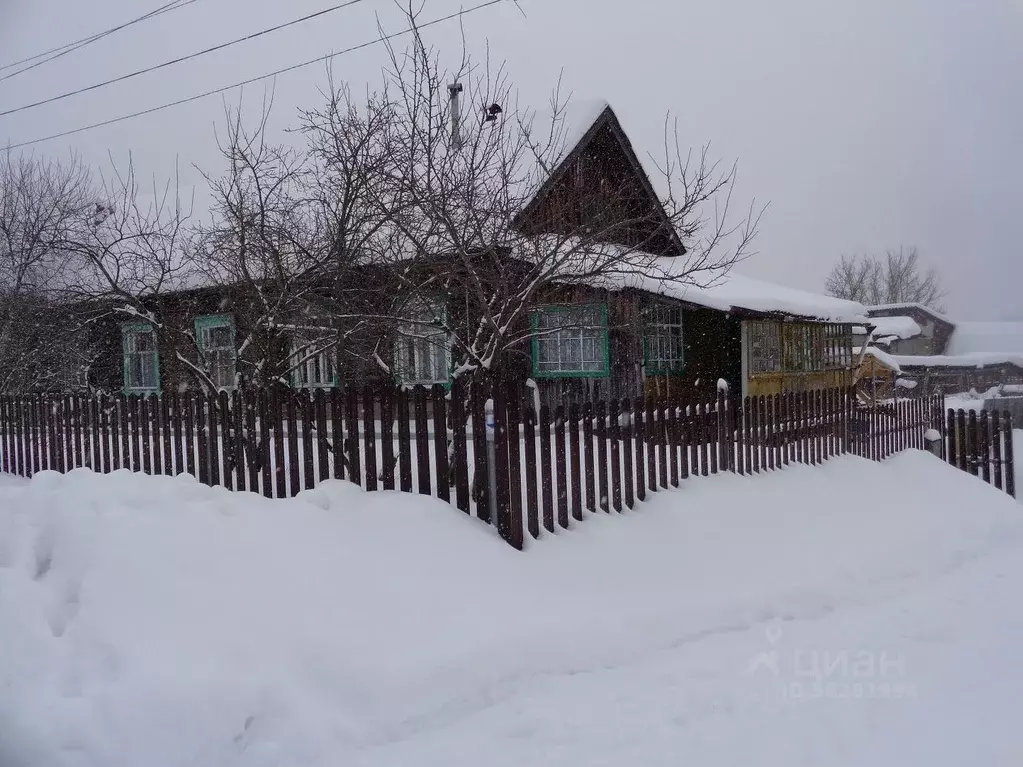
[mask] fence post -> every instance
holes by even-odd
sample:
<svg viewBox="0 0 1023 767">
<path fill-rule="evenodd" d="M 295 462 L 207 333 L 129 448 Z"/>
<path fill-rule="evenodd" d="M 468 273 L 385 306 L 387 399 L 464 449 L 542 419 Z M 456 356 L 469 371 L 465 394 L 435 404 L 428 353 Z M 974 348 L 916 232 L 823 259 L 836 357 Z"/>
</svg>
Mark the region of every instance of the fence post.
<svg viewBox="0 0 1023 767">
<path fill-rule="evenodd" d="M 1011 412 L 1004 411 L 1005 423 L 1004 432 L 1006 436 L 1005 443 L 1005 462 L 1006 470 L 1005 479 L 1006 489 L 1010 496 L 1016 497 L 1014 469 L 1013 421 Z"/>
<path fill-rule="evenodd" d="M 551 451 L 551 423 L 549 405 L 543 404 L 540 409 L 539 418 L 540 464 L 540 479 L 542 500 L 543 527 L 550 532 L 554 532 L 553 469 Z"/>
<path fill-rule="evenodd" d="M 506 431 L 509 498 L 509 529 L 512 545 L 520 550 L 523 546 L 521 467 L 520 434 L 520 414 L 521 394 L 514 381 L 508 381 L 505 390 Z"/>
<path fill-rule="evenodd" d="M 494 442 L 494 476 L 496 489 L 497 517 L 498 532 L 505 541 L 515 548 L 521 550 L 523 545 L 521 524 L 516 531 L 512 522 L 509 476 L 509 435 L 505 388 L 500 380 L 495 380 L 493 390 Z"/>
<path fill-rule="evenodd" d="M 367 491 L 376 491 L 378 487 L 378 479 L 376 445 L 376 421 L 374 391 L 370 385 L 366 385 L 363 390 L 362 404 L 363 426 L 363 437 L 365 480 L 364 486 Z M 434 439 L 440 439 L 442 435 L 436 435 Z M 311 460 L 309 464 L 311 469 Z"/>
<path fill-rule="evenodd" d="M 986 410 L 982 410 L 980 416 L 980 431 L 979 448 L 982 456 L 981 469 L 983 480 L 990 485 L 992 480 L 991 473 L 991 450 L 989 414 Z"/>
<path fill-rule="evenodd" d="M 999 490 L 1003 490 L 1003 476 L 1002 447 L 1001 443 L 1002 435 L 999 410 L 992 411 L 991 435 L 994 469 L 994 485 Z"/>
<path fill-rule="evenodd" d="M 529 534 L 535 539 L 539 538 L 540 533 L 539 516 L 537 460 L 537 446 L 536 435 L 537 415 L 533 402 L 528 397 L 522 407 L 523 419 L 524 453 L 527 527 Z M 578 436 L 574 445 L 578 451 Z"/>
<path fill-rule="evenodd" d="M 438 384 L 433 386 L 432 395 L 434 434 L 434 448 L 436 475 L 436 485 L 437 497 L 446 502 L 450 502 L 450 469 L 449 465 L 447 411 L 446 391 L 443 386 Z"/>
<path fill-rule="evenodd" d="M 557 479 L 557 506 L 558 524 L 563 528 L 567 529 L 569 525 L 567 453 L 565 436 L 566 418 L 564 405 L 558 405 L 555 411 L 553 424 L 555 441 L 555 468 Z M 517 456 L 517 451 L 512 454 Z M 620 511 L 620 500 L 618 510 Z"/>
<path fill-rule="evenodd" d="M 620 433 L 622 438 L 623 460 L 624 503 L 627 508 L 632 509 L 635 501 L 634 488 L 633 430 L 634 424 L 632 413 L 632 402 L 627 398 L 621 401 L 622 417 L 625 423 L 625 430 Z M 578 477 L 578 471 L 575 462 L 578 456 L 573 452 L 573 481 Z M 571 429 L 575 424 L 574 419 L 570 424 Z M 578 518 L 581 518 L 581 510 Z M 576 441 L 574 447 L 578 446 Z"/>
</svg>

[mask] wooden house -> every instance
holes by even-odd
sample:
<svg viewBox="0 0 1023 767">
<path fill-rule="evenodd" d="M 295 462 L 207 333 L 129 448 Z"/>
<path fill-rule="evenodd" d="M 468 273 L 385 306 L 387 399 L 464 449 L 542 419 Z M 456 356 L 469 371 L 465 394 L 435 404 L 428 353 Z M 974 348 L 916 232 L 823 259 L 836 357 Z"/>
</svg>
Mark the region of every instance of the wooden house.
<svg viewBox="0 0 1023 767">
<path fill-rule="evenodd" d="M 710 399 L 724 384 L 733 395 L 760 395 L 851 385 L 853 380 L 852 327 L 865 321 L 862 305 L 728 274 L 710 288 L 641 280 L 594 284 L 568 279 L 539 294 L 530 315 L 531 337 L 498 361 L 506 377 L 534 380 L 543 399 L 553 405 L 581 399 L 647 396 L 673 400 Z M 110 329 L 121 342 L 92 367 L 90 384 L 109 390 L 141 394 L 197 386 L 197 367 L 220 388 L 231 388 L 244 379 L 256 352 L 287 361 L 301 337 L 302 318 L 283 318 L 278 335 L 243 344 L 239 340 L 249 336 L 250 300 L 242 289 L 200 287 L 161 297 L 153 308 L 161 317 L 161 330 L 142 319 Z M 620 215 L 630 226 L 609 228 L 620 246 L 645 249 L 653 256 L 667 261 L 686 258 L 686 249 L 665 212 L 650 179 L 611 106 L 602 105 L 565 130 L 570 139 L 558 163 L 528 197 L 514 223 L 525 237 L 570 232 L 581 226 L 606 224 L 607 215 Z M 456 280 L 448 293 L 428 302 L 419 298 L 406 307 L 408 327 L 383 325 L 348 340 L 367 353 L 347 354 L 343 347 L 309 355 L 293 368 L 285 380 L 295 387 L 327 387 L 350 384 L 384 386 L 449 384 L 453 368 L 453 355 L 443 325 L 469 327 L 477 320 L 461 310 Z M 383 272 L 359 276 L 358 303 L 377 309 L 394 301 L 398 285 Z M 617 207 L 605 203 L 613 188 Z"/>
</svg>

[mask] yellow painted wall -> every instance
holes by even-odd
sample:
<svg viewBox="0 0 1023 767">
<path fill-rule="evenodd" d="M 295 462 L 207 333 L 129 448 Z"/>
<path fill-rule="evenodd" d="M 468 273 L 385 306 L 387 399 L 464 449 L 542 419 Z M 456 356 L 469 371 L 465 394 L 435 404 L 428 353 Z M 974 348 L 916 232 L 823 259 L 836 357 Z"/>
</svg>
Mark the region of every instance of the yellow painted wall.
<svg viewBox="0 0 1023 767">
<path fill-rule="evenodd" d="M 790 392 L 812 391 L 832 388 L 849 387 L 852 383 L 852 373 L 846 369 L 805 373 L 762 373 L 751 375 L 749 379 L 748 392 L 750 396 L 766 396 Z"/>
</svg>

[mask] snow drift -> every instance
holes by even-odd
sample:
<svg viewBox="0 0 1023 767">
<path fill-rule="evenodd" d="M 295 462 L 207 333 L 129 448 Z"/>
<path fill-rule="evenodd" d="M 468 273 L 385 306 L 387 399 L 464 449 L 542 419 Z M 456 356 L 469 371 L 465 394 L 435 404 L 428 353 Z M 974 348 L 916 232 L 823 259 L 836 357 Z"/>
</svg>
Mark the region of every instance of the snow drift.
<svg viewBox="0 0 1023 767">
<path fill-rule="evenodd" d="M 691 481 L 623 515 L 592 515 L 573 531 L 538 543 L 526 554 L 509 549 L 491 530 L 439 501 L 329 482 L 288 502 L 201 486 L 189 477 L 41 473 L 32 482 L 0 487 L 0 760 L 4 767 L 83 765 L 188 765 L 492 764 L 677 764 L 684 753 L 703 763 L 853 764 L 885 739 L 866 728 L 880 718 L 904 724 L 910 708 L 877 712 L 878 700 L 836 703 L 782 700 L 777 678 L 750 675 L 748 660 L 780 637 L 846 642 L 885 611 L 905 617 L 904 607 L 881 607 L 913 588 L 926 588 L 973 563 L 1022 553 L 1019 507 L 1004 494 L 921 453 L 905 453 L 881 465 L 846 456 L 817 468 L 799 466 L 756 478 L 721 476 Z M 898 741 L 904 748 L 930 736 L 930 723 Z"/>
</svg>

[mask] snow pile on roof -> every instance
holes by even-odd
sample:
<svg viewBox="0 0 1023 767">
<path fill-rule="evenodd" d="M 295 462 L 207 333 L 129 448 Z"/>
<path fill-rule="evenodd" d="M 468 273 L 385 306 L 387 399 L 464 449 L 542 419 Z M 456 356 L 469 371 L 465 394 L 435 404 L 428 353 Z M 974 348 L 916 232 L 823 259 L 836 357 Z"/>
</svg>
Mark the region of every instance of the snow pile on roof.
<svg viewBox="0 0 1023 767">
<path fill-rule="evenodd" d="M 899 375 L 902 372 L 901 367 L 897 359 L 892 355 L 874 346 L 868 346 L 865 351 L 861 347 L 853 348 L 853 357 L 857 360 L 862 353 L 866 357 L 872 357 Z"/>
<path fill-rule="evenodd" d="M 853 324 L 867 322 L 865 307 L 858 303 L 749 278 L 730 271 L 726 273 L 703 266 L 696 269 L 701 257 L 697 254 L 686 257 L 660 257 L 611 243 L 581 242 L 577 239 L 545 235 L 520 241 L 516 255 L 526 261 L 541 259 L 545 262 L 558 262 L 549 268 L 560 282 L 581 284 L 612 291 L 634 289 L 725 312 L 742 311 Z M 553 248 L 562 248 L 557 256 L 552 256 Z M 700 286 L 696 281 L 706 281 L 708 286 Z"/>
<path fill-rule="evenodd" d="M 885 311 L 909 309 L 914 309 L 922 311 L 942 321 L 952 325 L 957 324 L 945 315 L 923 304 L 914 302 L 907 302 L 905 303 L 898 303 L 875 305 L 871 305 L 867 307 L 868 311 L 872 314 L 878 311 Z"/>
<path fill-rule="evenodd" d="M 944 367 L 979 368 L 1009 364 L 1023 368 L 1023 353 L 981 353 L 975 353 L 952 355 L 933 355 L 929 356 L 921 355 L 896 355 L 895 357 L 903 367 Z"/>
<path fill-rule="evenodd" d="M 948 355 L 956 355 L 972 353 L 1012 353 L 1023 354 L 1023 322 L 962 322 L 957 324 L 946 349 Z"/>
<path fill-rule="evenodd" d="M 880 338 L 910 339 L 920 335 L 922 331 L 917 322 L 908 316 L 884 316 L 870 318 L 870 324 L 875 326 L 875 337 Z"/>
<path fill-rule="evenodd" d="M 880 464 L 852 457 L 752 478 L 729 476 L 687 481 L 684 493 L 660 492 L 631 515 L 592 515 L 576 529 L 522 553 L 511 550 L 487 527 L 434 499 L 384 492 L 369 494 L 335 481 L 287 502 L 203 487 L 185 478 L 39 474 L 28 486 L 0 489 L 0 764 L 14 766 L 195 767 L 470 765 L 675 765 L 683 751 L 694 764 L 960 764 L 1019 746 L 1012 720 L 1023 674 L 1018 636 L 1023 616 L 1015 585 L 1023 578 L 1023 518 L 1015 501 L 975 478 L 917 451 Z M 888 658 L 887 692 L 815 702 L 801 662 L 810 651 Z M 933 748 L 950 757 L 942 762 L 916 757 Z M 864 486 L 885 503 L 863 503 Z M 798 701 L 788 694 L 795 683 L 806 687 Z M 871 683 L 861 675 L 829 681 Z M 935 729 L 957 735 L 935 741 Z"/>
</svg>

